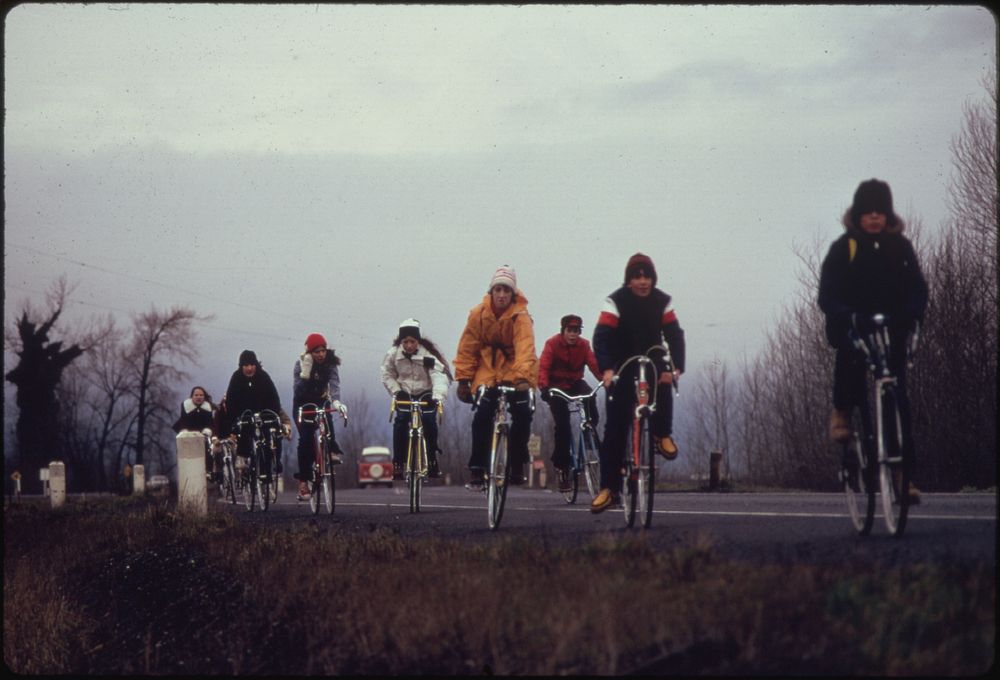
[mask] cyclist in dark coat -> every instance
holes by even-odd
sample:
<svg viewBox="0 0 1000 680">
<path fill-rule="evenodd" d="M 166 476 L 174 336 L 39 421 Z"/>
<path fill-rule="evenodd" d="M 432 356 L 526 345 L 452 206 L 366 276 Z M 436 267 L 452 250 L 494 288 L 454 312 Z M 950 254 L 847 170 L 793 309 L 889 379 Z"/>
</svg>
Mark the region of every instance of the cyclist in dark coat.
<svg viewBox="0 0 1000 680">
<path fill-rule="evenodd" d="M 278 392 L 269 374 L 263 369 L 254 352 L 249 350 L 244 350 L 239 357 L 239 367 L 232 375 L 225 394 L 226 408 L 222 417 L 221 432 L 233 438 L 237 438 L 236 423 L 244 411 L 258 412 L 268 409 L 278 414 L 281 420 L 283 433 L 286 438 L 290 437 L 291 429 L 291 421 L 282 409 Z M 249 456 L 249 437 L 238 437 L 237 454 L 244 456 Z M 281 473 L 280 439 L 278 441 L 278 472 Z"/>
<path fill-rule="evenodd" d="M 625 360 L 667 342 L 678 378 L 683 371 L 685 364 L 685 340 L 669 295 L 656 287 L 657 275 L 652 260 L 642 253 L 636 253 L 627 262 L 624 285 L 606 299 L 593 335 L 593 346 L 607 394 L 607 420 L 600 453 L 601 467 L 601 491 L 591 504 L 591 512 L 600 512 L 608 508 L 621 485 L 621 468 L 628 429 L 635 401 L 632 367 L 628 368 L 612 389 L 612 379 Z M 677 457 L 678 449 L 672 437 L 673 374 L 666 370 L 661 357 L 654 355 L 659 376 L 655 411 L 650 423 L 652 434 L 657 440 L 659 453 L 669 460 Z"/>
<path fill-rule="evenodd" d="M 841 219 L 846 232 L 833 242 L 821 266 L 818 303 L 825 315 L 827 340 L 836 350 L 833 377 L 833 406 L 829 426 L 830 439 L 843 443 L 849 436 L 848 417 L 857 395 L 865 389 L 865 360 L 851 344 L 849 334 L 853 320 L 879 313 L 886 315 L 890 322 L 890 367 L 897 379 L 901 416 L 909 421 L 909 404 L 906 394 L 906 339 L 916 322 L 922 321 L 928 300 L 928 289 L 912 244 L 903 234 L 905 227 L 903 220 L 894 213 L 891 190 L 887 183 L 875 178 L 859 183 L 852 205 Z"/>
</svg>

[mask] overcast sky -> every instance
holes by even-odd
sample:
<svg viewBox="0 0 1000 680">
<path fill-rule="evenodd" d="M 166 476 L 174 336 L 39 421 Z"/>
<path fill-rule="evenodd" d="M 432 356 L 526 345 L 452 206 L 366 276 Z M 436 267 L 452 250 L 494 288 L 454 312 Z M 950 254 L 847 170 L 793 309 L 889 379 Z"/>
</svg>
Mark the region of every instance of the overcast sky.
<svg viewBox="0 0 1000 680">
<path fill-rule="evenodd" d="M 382 398 L 377 368 L 401 320 L 415 316 L 451 360 L 469 309 L 480 301 L 498 264 L 513 265 L 534 317 L 538 350 L 566 312 L 581 314 L 589 338 L 603 298 L 622 283 L 625 260 L 637 250 L 650 254 L 687 334 L 689 374 L 705 361 L 753 352 L 798 287 L 795 244 L 828 243 L 841 233 L 840 219 L 859 181 L 876 176 L 892 184 L 897 211 L 936 229 L 946 217 L 951 138 L 961 129 L 963 104 L 983 96 L 982 76 L 996 64 L 996 21 L 978 6 L 496 6 L 25 4 L 5 16 L 4 243 L 5 324 L 62 273 L 77 284 L 67 320 L 110 311 L 126 325 L 131 313 L 183 304 L 215 319 L 198 327 L 202 364 L 189 372 L 218 399 L 242 349 L 255 349 L 290 408 L 292 367 L 309 332 L 322 332 L 342 357 L 344 389 Z"/>
</svg>

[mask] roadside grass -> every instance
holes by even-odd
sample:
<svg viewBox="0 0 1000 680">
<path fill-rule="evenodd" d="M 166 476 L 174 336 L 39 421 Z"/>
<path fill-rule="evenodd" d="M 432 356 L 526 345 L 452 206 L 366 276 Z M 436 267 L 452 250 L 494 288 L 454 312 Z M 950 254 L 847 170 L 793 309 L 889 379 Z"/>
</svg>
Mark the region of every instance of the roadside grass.
<svg viewBox="0 0 1000 680">
<path fill-rule="evenodd" d="M 432 539 L 408 540 L 382 527 L 363 534 L 314 521 L 282 529 L 250 525 L 222 512 L 198 520 L 177 515 L 168 499 L 137 498 L 75 502 L 56 512 L 33 504 L 9 505 L 4 516 L 4 658 L 9 669 L 25 674 L 395 675 L 400 674 L 643 674 L 980 675 L 994 664 L 996 575 L 993 564 L 894 567 L 751 564 L 723 560 L 704 537 L 669 551 L 654 550 L 641 536 L 604 534 L 574 549 L 505 535 L 486 545 Z"/>
</svg>

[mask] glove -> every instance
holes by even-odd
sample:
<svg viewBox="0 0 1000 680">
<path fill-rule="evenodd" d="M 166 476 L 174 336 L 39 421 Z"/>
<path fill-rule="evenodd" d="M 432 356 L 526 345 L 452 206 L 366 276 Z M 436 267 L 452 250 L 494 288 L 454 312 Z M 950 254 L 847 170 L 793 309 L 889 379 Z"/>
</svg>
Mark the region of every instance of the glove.
<svg viewBox="0 0 1000 680">
<path fill-rule="evenodd" d="M 473 402 L 471 388 L 469 381 L 465 380 L 458 381 L 456 392 L 456 396 L 461 402 L 470 404 Z"/>
<path fill-rule="evenodd" d="M 291 425 L 288 423 L 282 423 L 282 429 L 283 435 L 285 439 L 290 440 L 292 432 L 291 431 Z"/>
<path fill-rule="evenodd" d="M 311 374 L 311 370 L 313 366 L 313 358 L 311 354 L 307 352 L 300 357 L 300 368 L 301 366 L 300 377 L 303 379 L 308 379 Z"/>
<path fill-rule="evenodd" d="M 530 390 L 530 383 L 525 380 L 520 380 L 515 383 L 515 390 L 519 392 L 524 392 Z"/>
<path fill-rule="evenodd" d="M 346 418 L 348 410 L 346 405 L 342 403 L 338 400 L 335 400 L 333 404 L 334 408 L 340 412 L 342 416 Z"/>
<path fill-rule="evenodd" d="M 542 400 L 548 402 L 550 398 L 549 388 L 542 388 L 540 392 L 540 396 Z"/>
<path fill-rule="evenodd" d="M 395 392 L 394 397 L 398 401 L 407 401 L 411 399 L 409 393 L 403 390 L 399 390 Z"/>
</svg>

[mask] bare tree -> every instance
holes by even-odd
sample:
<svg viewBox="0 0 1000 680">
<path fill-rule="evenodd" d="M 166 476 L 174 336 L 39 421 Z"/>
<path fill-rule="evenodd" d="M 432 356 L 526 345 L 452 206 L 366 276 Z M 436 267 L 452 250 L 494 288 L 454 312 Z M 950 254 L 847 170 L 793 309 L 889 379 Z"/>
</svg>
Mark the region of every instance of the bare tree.
<svg viewBox="0 0 1000 680">
<path fill-rule="evenodd" d="M 134 317 L 132 344 L 129 350 L 136 401 L 136 435 L 134 446 L 136 464 L 143 464 L 147 446 L 162 456 L 169 450 L 161 440 L 149 435 L 156 425 L 169 427 L 169 415 L 172 411 L 173 386 L 188 375 L 175 364 L 182 362 L 194 363 L 197 359 L 194 322 L 206 320 L 210 317 L 199 317 L 190 309 L 176 306 L 167 311 L 158 311 L 154 306 L 150 311 Z"/>
<path fill-rule="evenodd" d="M 39 487 L 38 475 L 34 473 L 53 459 L 61 460 L 64 456 L 60 445 L 58 424 L 59 408 L 56 392 L 64 370 L 86 350 L 85 341 L 72 344 L 64 348 L 63 341 L 49 339 L 63 311 L 70 291 L 63 276 L 50 289 L 47 295 L 47 309 L 45 313 L 36 312 L 29 303 L 24 306 L 14 329 L 5 330 L 5 342 L 19 357 L 18 365 L 6 374 L 6 380 L 16 385 L 19 412 L 16 427 L 16 435 L 18 447 L 17 465 L 24 478 L 26 491 L 37 491 Z"/>
</svg>

